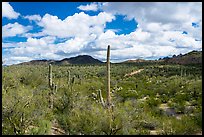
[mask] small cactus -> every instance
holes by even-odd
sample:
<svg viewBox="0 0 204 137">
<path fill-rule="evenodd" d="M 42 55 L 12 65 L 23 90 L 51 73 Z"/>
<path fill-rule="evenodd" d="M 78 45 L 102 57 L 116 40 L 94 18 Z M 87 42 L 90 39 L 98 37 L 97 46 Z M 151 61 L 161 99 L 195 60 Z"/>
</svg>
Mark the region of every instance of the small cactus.
<svg viewBox="0 0 204 137">
<path fill-rule="evenodd" d="M 75 80 L 75 75 L 72 79 L 71 84 L 74 84 Z"/>
<path fill-rule="evenodd" d="M 54 93 L 58 92 L 57 91 L 57 85 L 54 85 Z"/>
</svg>

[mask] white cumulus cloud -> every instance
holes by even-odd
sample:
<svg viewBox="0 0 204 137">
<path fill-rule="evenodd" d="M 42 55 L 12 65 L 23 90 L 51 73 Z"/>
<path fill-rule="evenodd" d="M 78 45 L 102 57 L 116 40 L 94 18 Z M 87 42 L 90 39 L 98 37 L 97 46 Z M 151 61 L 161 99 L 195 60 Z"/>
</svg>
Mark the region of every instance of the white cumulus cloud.
<svg viewBox="0 0 204 137">
<path fill-rule="evenodd" d="M 13 24 L 9 23 L 9 24 L 3 26 L 2 29 L 2 35 L 3 39 L 5 37 L 12 37 L 18 35 L 23 34 L 27 32 L 33 28 L 30 26 L 24 26 L 20 24 L 17 22 L 16 22 Z"/>
<path fill-rule="evenodd" d="M 15 12 L 13 8 L 9 3 L 10 2 L 2 2 L 2 17 L 5 17 L 9 19 L 17 19 L 20 14 L 20 13 Z"/>
<path fill-rule="evenodd" d="M 15 47 L 7 50 L 11 54 L 6 58 L 14 57 L 18 58 L 11 58 L 12 62 L 19 60 L 23 61 L 24 56 L 30 59 L 37 59 L 41 58 L 50 59 L 61 59 L 82 54 L 87 54 L 104 61 L 106 57 L 106 49 L 109 44 L 111 47 L 111 62 L 117 62 L 129 59 L 134 59 L 141 58 L 145 59 L 156 58 L 167 56 L 177 55 L 181 53 L 183 54 L 193 50 L 202 50 L 202 7 L 201 3 L 186 2 L 182 3 L 178 2 L 169 3 L 157 2 L 132 2 L 124 3 L 114 2 L 108 2 L 104 3 L 92 3 L 88 5 L 78 7 L 79 9 L 87 11 L 88 10 L 98 10 L 103 10 L 96 15 L 92 16 L 83 12 L 77 13 L 62 20 L 57 16 L 51 15 L 48 13 L 41 17 L 40 15 L 30 15 L 23 17 L 35 22 L 43 29 L 38 32 L 28 33 L 29 28 L 28 28 L 17 23 L 12 24 L 8 24 L 2 27 L 3 38 L 4 37 L 20 35 L 27 37 L 27 41 L 15 43 Z M 118 17 L 115 15 L 124 15 L 126 20 L 134 19 L 134 21 L 138 23 L 138 28 L 127 34 L 119 34 L 111 28 L 106 28 L 107 23 L 110 23 Z M 3 47 L 12 47 L 13 43 L 3 43 Z M 196 27 L 191 25 L 196 23 Z M 184 30 L 188 34 L 183 34 Z M 122 32 L 124 28 L 120 28 Z"/>
<path fill-rule="evenodd" d="M 87 5 L 89 4 L 85 5 L 81 5 L 77 8 L 84 11 L 97 11 L 98 9 L 98 5 L 95 3 L 90 3 L 92 4 Z"/>
<path fill-rule="evenodd" d="M 98 34 L 102 33 L 105 27 L 105 25 L 107 22 L 111 22 L 111 21 L 116 18 L 110 14 L 103 12 L 102 12 L 95 16 L 88 16 L 90 15 L 83 13 L 85 12 L 79 12 L 81 13 L 76 13 L 72 16 L 68 16 L 66 19 L 62 20 L 55 16 L 48 14 L 44 15 L 41 20 L 38 24 L 39 25 L 42 27 L 43 27 L 42 34 L 47 35 L 56 36 L 61 38 L 76 37 L 87 37 L 91 34 L 93 33 L 98 35 Z"/>
<path fill-rule="evenodd" d="M 23 17 L 26 19 L 27 19 L 31 21 L 40 21 L 41 20 L 41 16 L 39 15 L 28 15 Z"/>
</svg>

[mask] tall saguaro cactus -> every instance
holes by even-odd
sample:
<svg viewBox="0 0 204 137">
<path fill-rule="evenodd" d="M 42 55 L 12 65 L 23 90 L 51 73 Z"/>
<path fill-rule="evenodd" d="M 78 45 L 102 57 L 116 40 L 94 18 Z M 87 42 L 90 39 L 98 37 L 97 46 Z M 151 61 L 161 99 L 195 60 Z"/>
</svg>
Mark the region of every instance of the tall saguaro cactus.
<svg viewBox="0 0 204 137">
<path fill-rule="evenodd" d="M 101 92 L 99 89 L 99 94 L 100 100 L 102 104 L 103 108 L 105 106 L 109 109 L 110 109 L 112 105 L 111 102 L 110 87 L 110 45 L 108 45 L 107 54 L 107 60 L 106 64 L 107 68 L 107 98 L 106 105 L 103 101 Z"/>
<path fill-rule="evenodd" d="M 110 135 L 115 132 L 116 133 L 118 129 L 119 128 L 114 129 L 113 127 L 112 129 L 113 117 L 113 105 L 111 101 L 110 88 L 110 45 L 108 45 L 107 54 L 107 63 L 106 61 L 107 69 L 107 101 L 108 102 L 104 103 L 103 99 L 100 88 L 98 91 L 99 93 L 99 98 L 101 103 L 104 108 L 107 108 L 108 112 L 107 110 L 109 116 L 108 117 L 109 127 L 110 131 Z"/>
<path fill-rule="evenodd" d="M 54 100 L 53 97 L 55 92 L 56 94 L 57 90 L 57 86 L 52 80 L 52 66 L 53 65 L 49 64 L 49 86 L 51 90 L 50 94 L 49 92 L 50 97 L 50 101 L 49 99 L 50 105 L 51 110 L 53 107 Z"/>
<path fill-rule="evenodd" d="M 67 70 L 67 75 L 68 73 L 67 78 L 67 83 L 69 87 L 70 85 L 70 72 L 71 71 Z"/>
<path fill-rule="evenodd" d="M 52 87 L 52 66 L 53 65 L 49 64 L 49 85 L 51 89 Z"/>
<path fill-rule="evenodd" d="M 111 101 L 110 88 L 110 45 L 108 45 L 107 54 L 107 107 L 110 108 L 111 106 Z"/>
</svg>

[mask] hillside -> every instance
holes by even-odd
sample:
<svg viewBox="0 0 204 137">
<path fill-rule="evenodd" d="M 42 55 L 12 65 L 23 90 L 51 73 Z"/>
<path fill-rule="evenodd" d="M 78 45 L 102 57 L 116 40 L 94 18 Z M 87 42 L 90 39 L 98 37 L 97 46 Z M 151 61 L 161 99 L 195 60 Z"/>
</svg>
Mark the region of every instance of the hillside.
<svg viewBox="0 0 204 137">
<path fill-rule="evenodd" d="M 111 94 L 113 107 L 110 111 L 103 106 L 104 103 L 107 104 L 107 98 L 106 94 L 107 88 L 107 72 L 106 64 L 100 65 L 66 65 L 66 68 L 62 65 L 53 65 L 50 73 L 48 66 L 40 65 L 21 65 L 17 66 L 13 65 L 6 67 L 2 69 L 2 135 L 11 135 L 51 135 L 55 134 L 66 135 L 126 135 L 193 135 L 202 134 L 202 68 L 189 65 L 179 65 L 175 64 L 167 65 L 159 65 L 155 63 L 151 63 L 141 65 L 136 63 L 132 65 L 126 64 L 119 64 L 113 63 L 110 70 Z M 51 87 L 48 81 L 50 76 L 55 88 Z M 111 123 L 112 127 L 108 127 Z"/>
<path fill-rule="evenodd" d="M 150 60 L 138 59 L 134 59 L 136 60 L 128 60 L 120 63 L 137 63 L 146 62 L 150 62 Z"/>
<path fill-rule="evenodd" d="M 25 62 L 19 64 L 21 65 L 38 65 L 51 64 L 56 61 L 54 60 L 33 60 L 29 62 Z"/>
<path fill-rule="evenodd" d="M 175 55 L 171 57 L 173 58 L 168 58 L 162 59 L 165 63 L 176 64 L 186 65 L 189 64 L 202 64 L 202 51 L 192 51 L 186 54 L 182 55 L 181 54 L 177 56 Z"/>
<path fill-rule="evenodd" d="M 98 64 L 103 63 L 103 62 L 88 55 L 79 55 L 79 56 L 68 58 L 63 59 L 58 61 L 59 60 L 33 60 L 29 62 L 25 62 L 20 64 L 21 65 L 41 65 L 54 64 L 59 65 L 74 64 Z"/>
<path fill-rule="evenodd" d="M 54 63 L 62 65 L 67 64 L 97 64 L 104 63 L 99 60 L 92 57 L 88 55 L 80 55 L 76 57 L 66 58 L 60 61 L 57 61 Z"/>
<path fill-rule="evenodd" d="M 148 64 L 157 63 L 174 64 L 179 64 L 183 65 L 192 64 L 202 64 L 202 51 L 192 51 L 188 53 L 183 55 L 174 55 L 171 57 L 164 57 L 163 59 L 155 60 L 147 60 L 141 59 L 129 60 L 122 62 L 118 63 L 143 63 Z M 41 65 L 46 64 L 44 65 L 51 64 L 61 65 L 74 64 L 98 64 L 105 63 L 88 55 L 79 55 L 79 56 L 68 58 L 67 58 L 60 60 L 33 60 L 29 62 L 25 62 L 20 64 L 20 65 L 24 64 L 25 65 Z"/>
<path fill-rule="evenodd" d="M 183 55 L 182 54 L 178 55 L 179 56 L 174 55 L 171 57 L 164 57 L 163 59 L 155 60 L 146 60 L 142 59 L 128 60 L 120 63 L 158 63 L 173 64 L 187 65 L 187 64 L 191 65 L 189 64 L 202 64 L 202 51 L 192 51 L 188 53 Z"/>
</svg>

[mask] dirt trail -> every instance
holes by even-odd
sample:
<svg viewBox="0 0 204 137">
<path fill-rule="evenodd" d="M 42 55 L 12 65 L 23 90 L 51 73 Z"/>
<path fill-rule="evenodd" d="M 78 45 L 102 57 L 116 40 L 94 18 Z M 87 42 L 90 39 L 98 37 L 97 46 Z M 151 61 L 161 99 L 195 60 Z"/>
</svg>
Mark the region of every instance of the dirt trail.
<svg viewBox="0 0 204 137">
<path fill-rule="evenodd" d="M 64 131 L 61 129 L 56 127 L 52 127 L 51 130 L 51 135 L 66 135 Z"/>
<path fill-rule="evenodd" d="M 201 132 L 194 134 L 197 135 L 202 135 L 202 130 Z"/>
<path fill-rule="evenodd" d="M 51 129 L 51 135 L 66 135 L 65 131 L 61 129 L 57 121 L 55 120 L 54 119 Z"/>
<path fill-rule="evenodd" d="M 126 75 L 123 77 L 131 76 L 136 74 L 139 73 L 145 69 L 140 69 L 135 71 L 134 71 L 128 74 L 124 74 Z"/>
</svg>

